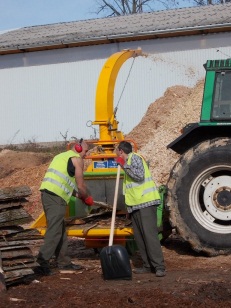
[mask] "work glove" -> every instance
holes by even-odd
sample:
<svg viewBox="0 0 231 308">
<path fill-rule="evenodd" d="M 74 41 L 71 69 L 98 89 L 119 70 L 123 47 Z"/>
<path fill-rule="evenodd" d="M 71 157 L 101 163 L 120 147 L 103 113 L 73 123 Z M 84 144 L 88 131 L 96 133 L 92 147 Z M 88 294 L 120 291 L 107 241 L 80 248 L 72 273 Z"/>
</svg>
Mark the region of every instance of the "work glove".
<svg viewBox="0 0 231 308">
<path fill-rule="evenodd" d="M 124 166 L 125 162 L 123 158 L 122 157 L 118 157 L 117 156 L 116 161 L 120 166 Z"/>
<path fill-rule="evenodd" d="M 89 197 L 85 198 L 84 203 L 89 206 L 92 206 L 94 203 L 93 197 L 91 196 L 87 196 Z"/>
</svg>

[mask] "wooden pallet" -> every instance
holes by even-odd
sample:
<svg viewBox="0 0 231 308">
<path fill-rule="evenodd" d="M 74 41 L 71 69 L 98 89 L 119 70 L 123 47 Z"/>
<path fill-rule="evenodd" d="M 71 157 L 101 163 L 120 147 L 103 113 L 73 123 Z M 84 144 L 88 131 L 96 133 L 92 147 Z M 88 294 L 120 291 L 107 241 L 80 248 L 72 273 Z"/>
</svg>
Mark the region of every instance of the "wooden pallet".
<svg viewBox="0 0 231 308">
<path fill-rule="evenodd" d="M 41 243 L 43 237 L 41 235 L 36 229 L 25 229 L 19 225 L 32 221 L 32 217 L 25 211 L 24 206 L 27 202 L 26 197 L 32 194 L 29 187 L 25 186 L 21 186 L 19 187 L 13 187 L 0 189 L 0 291 L 6 290 L 9 285 L 22 282 L 28 280 L 28 277 L 33 276 L 34 274 L 33 268 L 37 265 L 32 252 L 32 247 Z"/>
</svg>

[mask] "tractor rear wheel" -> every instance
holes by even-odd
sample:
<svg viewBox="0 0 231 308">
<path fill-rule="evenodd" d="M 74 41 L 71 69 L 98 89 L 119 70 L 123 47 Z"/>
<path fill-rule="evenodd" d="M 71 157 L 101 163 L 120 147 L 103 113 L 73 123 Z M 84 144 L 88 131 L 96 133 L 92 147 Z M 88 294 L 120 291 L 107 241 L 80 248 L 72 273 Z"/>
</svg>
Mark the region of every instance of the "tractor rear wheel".
<svg viewBox="0 0 231 308">
<path fill-rule="evenodd" d="M 219 138 L 203 142 L 184 153 L 171 172 L 167 186 L 168 186 L 167 207 L 170 213 L 170 223 L 177 231 L 182 238 L 190 243 L 194 250 L 205 253 L 210 256 L 231 253 L 231 157 L 231 139 L 227 138 Z"/>
</svg>

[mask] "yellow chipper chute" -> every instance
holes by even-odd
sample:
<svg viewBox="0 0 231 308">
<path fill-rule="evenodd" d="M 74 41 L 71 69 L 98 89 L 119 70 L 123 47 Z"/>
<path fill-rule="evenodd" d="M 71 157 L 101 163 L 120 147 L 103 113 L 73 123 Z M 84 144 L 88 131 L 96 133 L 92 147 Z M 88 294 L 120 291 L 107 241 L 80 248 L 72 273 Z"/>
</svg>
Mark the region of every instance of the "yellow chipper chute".
<svg viewBox="0 0 231 308">
<path fill-rule="evenodd" d="M 125 50 L 116 53 L 109 57 L 102 68 L 97 85 L 95 107 L 95 121 L 91 124 L 99 126 L 99 139 L 89 141 L 90 147 L 90 155 L 85 158 L 87 167 L 84 176 L 89 190 L 95 200 L 111 205 L 113 204 L 117 169 L 117 165 L 114 159 L 116 155 L 114 152 L 115 147 L 121 140 L 125 140 L 122 132 L 118 130 L 118 122 L 116 119 L 116 112 L 113 101 L 114 95 L 114 89 L 117 76 L 121 67 L 126 60 L 130 58 L 134 58 L 142 54 L 141 48 L 136 50 Z M 107 246 L 110 233 L 110 224 L 106 227 L 99 224 L 94 224 L 94 222 L 82 224 L 78 224 L 78 219 L 88 216 L 92 216 L 90 212 L 94 207 L 89 208 L 83 204 L 81 200 L 73 197 L 68 207 L 67 214 L 67 220 L 76 218 L 76 224 L 67 225 L 67 235 L 85 238 L 86 246 L 95 248 Z M 114 243 L 125 244 L 127 238 L 133 234 L 132 228 L 122 227 L 120 228 L 115 228 Z M 40 217 L 35 222 L 32 227 L 38 229 L 44 235 L 46 228 L 46 220 L 43 212 Z M 125 213 L 125 208 L 124 199 L 122 193 L 122 182 L 120 180 L 117 209 L 121 214 Z M 135 151 L 137 150 L 135 142 L 131 140 L 126 140 L 132 143 Z M 121 180 L 123 176 L 123 172 L 121 172 Z"/>
</svg>

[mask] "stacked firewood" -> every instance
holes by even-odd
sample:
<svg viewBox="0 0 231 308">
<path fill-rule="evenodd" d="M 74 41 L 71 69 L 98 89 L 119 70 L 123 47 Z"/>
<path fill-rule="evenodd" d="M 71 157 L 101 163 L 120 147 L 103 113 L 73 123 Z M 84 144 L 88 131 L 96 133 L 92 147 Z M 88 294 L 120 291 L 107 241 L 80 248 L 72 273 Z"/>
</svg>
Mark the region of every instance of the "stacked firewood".
<svg viewBox="0 0 231 308">
<path fill-rule="evenodd" d="M 34 258 L 33 251 L 33 246 L 41 244 L 42 237 L 36 229 L 24 229 L 21 225 L 32 221 L 32 217 L 25 211 L 24 207 L 27 202 L 26 197 L 32 194 L 29 187 L 25 186 L 21 186 L 19 187 L 13 187 L 0 189 L 0 291 L 6 289 L 7 286 L 15 283 L 19 283 L 25 281 L 34 275 L 33 268 L 37 265 Z"/>
</svg>

